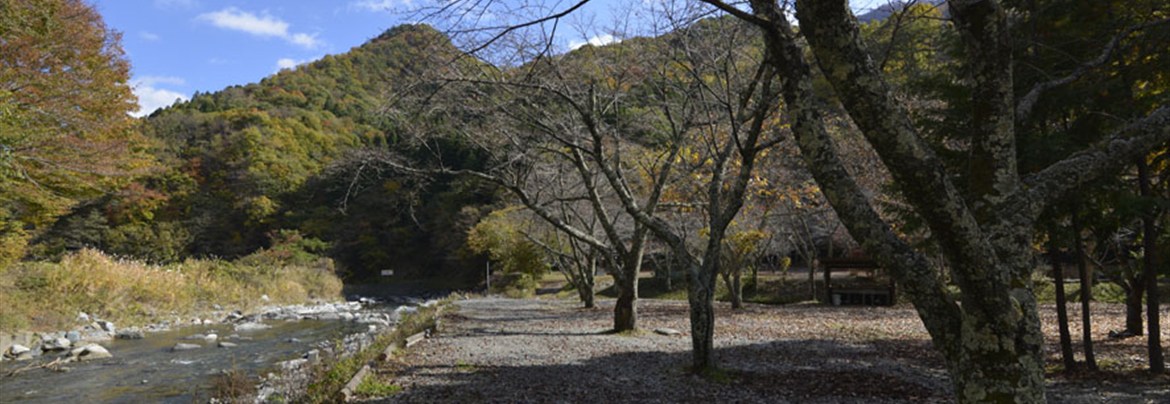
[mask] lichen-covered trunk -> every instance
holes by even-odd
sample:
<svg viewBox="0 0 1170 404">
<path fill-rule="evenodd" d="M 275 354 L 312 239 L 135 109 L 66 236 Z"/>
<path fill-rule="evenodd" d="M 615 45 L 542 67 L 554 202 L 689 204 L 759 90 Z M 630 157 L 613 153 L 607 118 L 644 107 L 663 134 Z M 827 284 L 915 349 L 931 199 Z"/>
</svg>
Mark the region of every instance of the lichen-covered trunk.
<svg viewBox="0 0 1170 404">
<path fill-rule="evenodd" d="M 1039 330 L 1039 318 L 1034 313 L 1022 316 L 1019 329 L 1013 334 L 997 332 L 982 326 L 986 321 L 970 315 L 964 315 L 961 334 L 958 341 L 947 341 L 956 349 L 944 351 L 957 398 L 960 403 L 1045 403 L 1044 364 L 1041 350 L 1042 336 Z"/>
<path fill-rule="evenodd" d="M 713 356 L 714 314 L 714 298 L 715 274 L 697 274 L 692 270 L 688 274 L 688 285 L 689 289 L 688 298 L 691 328 L 692 346 L 692 371 L 699 374 L 704 373 L 715 368 Z"/>
</svg>

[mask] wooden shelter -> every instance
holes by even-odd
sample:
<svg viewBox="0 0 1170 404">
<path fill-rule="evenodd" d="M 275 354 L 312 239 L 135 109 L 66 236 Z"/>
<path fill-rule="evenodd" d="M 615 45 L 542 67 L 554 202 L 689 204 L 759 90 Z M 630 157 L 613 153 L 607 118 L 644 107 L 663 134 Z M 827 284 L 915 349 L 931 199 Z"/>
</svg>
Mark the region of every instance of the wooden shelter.
<svg viewBox="0 0 1170 404">
<path fill-rule="evenodd" d="M 893 305 L 896 299 L 896 287 L 892 276 L 875 262 L 867 257 L 849 257 L 847 258 L 832 258 L 818 260 L 823 272 L 826 295 L 825 303 L 836 305 L 857 305 L 874 306 Z"/>
</svg>

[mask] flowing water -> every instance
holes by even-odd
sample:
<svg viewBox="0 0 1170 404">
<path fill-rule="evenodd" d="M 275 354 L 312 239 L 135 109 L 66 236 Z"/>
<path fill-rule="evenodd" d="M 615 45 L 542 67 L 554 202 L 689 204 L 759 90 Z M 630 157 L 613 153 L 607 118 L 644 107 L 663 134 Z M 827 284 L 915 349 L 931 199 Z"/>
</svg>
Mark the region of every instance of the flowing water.
<svg viewBox="0 0 1170 404">
<path fill-rule="evenodd" d="M 65 364 L 69 371 L 61 372 L 38 369 L 22 373 L 14 377 L 2 377 L 12 370 L 27 366 L 29 362 L 0 362 L 0 403 L 191 403 L 194 397 L 208 398 L 211 379 L 226 370 L 239 370 L 255 375 L 273 367 L 276 362 L 298 358 L 321 343 L 339 338 L 344 334 L 365 331 L 368 325 L 345 321 L 267 321 L 271 328 L 240 332 L 234 331 L 230 324 L 185 327 L 161 333 L 149 333 L 142 340 L 117 340 L 101 342 L 112 354 L 114 358 Z M 185 339 L 193 334 L 218 333 L 220 340 L 239 344 L 232 348 L 218 348 L 215 342 Z M 171 351 L 177 343 L 194 343 L 204 347 L 188 351 Z M 230 338 L 234 334 L 240 338 Z"/>
</svg>

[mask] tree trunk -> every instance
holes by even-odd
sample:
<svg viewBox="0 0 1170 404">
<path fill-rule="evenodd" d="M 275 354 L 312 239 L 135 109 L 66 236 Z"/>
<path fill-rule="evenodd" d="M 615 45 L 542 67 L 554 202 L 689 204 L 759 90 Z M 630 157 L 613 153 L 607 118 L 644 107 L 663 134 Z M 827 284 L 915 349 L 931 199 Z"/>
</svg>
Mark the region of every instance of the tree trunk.
<svg viewBox="0 0 1170 404">
<path fill-rule="evenodd" d="M 1155 227 L 1156 215 L 1156 208 L 1150 208 L 1143 217 L 1143 257 L 1142 276 L 1146 286 L 1147 334 L 1147 343 L 1150 372 L 1156 374 L 1162 374 L 1165 369 L 1164 358 L 1160 340 L 1160 320 L 1158 284 L 1156 266 L 1157 262 L 1156 258 L 1156 241 L 1158 234 Z M 1149 175 L 1147 166 L 1143 156 L 1137 163 L 1140 193 L 1142 197 L 1150 197 Z"/>
<path fill-rule="evenodd" d="M 1094 371 L 1098 369 L 1093 348 L 1092 333 L 1091 308 L 1093 280 L 1087 264 L 1083 241 L 1080 235 L 1081 224 L 1077 216 L 1073 215 L 1072 223 L 1074 230 L 1074 244 L 1077 257 L 1077 264 L 1081 287 L 1080 293 L 1082 313 L 1082 338 L 1086 368 Z"/>
<path fill-rule="evenodd" d="M 667 291 L 673 291 L 673 286 L 672 282 L 673 274 L 673 259 L 668 259 L 666 265 L 665 263 L 666 270 L 665 287 Z"/>
<path fill-rule="evenodd" d="M 752 286 L 751 288 L 751 292 L 754 293 L 758 292 L 759 288 L 759 284 L 758 271 L 759 273 L 758 265 L 751 265 L 751 282 Z M 782 279 L 782 285 L 784 278 L 780 278 Z"/>
<path fill-rule="evenodd" d="M 688 285 L 689 289 L 688 298 L 691 325 L 692 347 L 692 372 L 699 374 L 706 373 L 715 368 L 713 355 L 714 313 L 714 304 L 715 274 L 711 273 L 705 276 L 689 268 L 688 273 Z"/>
<path fill-rule="evenodd" d="M 997 344 L 993 341 L 1002 341 L 1003 336 L 986 330 L 972 330 L 972 319 L 968 317 L 965 321 L 960 351 L 949 360 L 954 387 L 959 403 L 1045 403 L 1044 390 L 1044 363 L 1041 356 L 1026 346 L 1033 344 L 1022 340 L 1042 337 L 1037 333 L 1023 333 L 1028 335 L 1016 335 L 1016 341 Z"/>
<path fill-rule="evenodd" d="M 809 294 L 809 300 L 818 300 L 818 295 L 816 285 L 816 280 L 815 276 L 816 272 L 814 263 L 815 259 L 805 259 L 808 272 Z"/>
<path fill-rule="evenodd" d="M 591 289 L 579 289 L 579 296 L 583 303 L 583 307 L 587 309 L 591 309 L 595 308 L 595 295 Z"/>
<path fill-rule="evenodd" d="M 742 273 L 737 269 L 731 273 L 731 281 L 729 285 L 731 297 L 732 310 L 733 309 L 737 310 L 743 308 L 743 296 Z"/>
<path fill-rule="evenodd" d="M 587 265 L 586 267 L 581 275 L 582 280 L 580 285 L 578 287 L 579 296 L 584 305 L 584 308 L 589 309 L 595 308 L 595 294 L 594 290 L 597 258 L 591 255 L 587 260 Z"/>
<path fill-rule="evenodd" d="M 1064 271 L 1063 266 L 1058 257 L 1058 251 L 1050 239 L 1049 255 L 1053 272 L 1058 323 L 1059 339 L 1062 362 L 1064 366 L 1065 371 L 1072 371 L 1076 364 L 1072 347 L 1067 310 L 1067 302 L 1064 281 Z"/>
<path fill-rule="evenodd" d="M 1126 306 L 1126 328 L 1125 333 L 1137 336 L 1143 335 L 1144 331 L 1143 322 L 1143 298 L 1146 288 L 1141 275 L 1134 274 L 1128 281 L 1131 286 L 1127 290 L 1125 302 Z"/>
<path fill-rule="evenodd" d="M 631 282 L 626 274 L 622 272 L 621 276 L 615 277 L 615 286 L 617 286 L 618 295 L 614 308 L 614 332 L 632 331 L 637 328 L 636 302 L 637 298 L 636 282 Z"/>
</svg>

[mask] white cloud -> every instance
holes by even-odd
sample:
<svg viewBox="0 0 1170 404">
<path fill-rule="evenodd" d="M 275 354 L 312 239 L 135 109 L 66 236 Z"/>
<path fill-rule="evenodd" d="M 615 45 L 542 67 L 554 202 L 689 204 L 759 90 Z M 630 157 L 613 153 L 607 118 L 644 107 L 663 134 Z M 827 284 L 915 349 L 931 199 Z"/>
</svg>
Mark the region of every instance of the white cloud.
<svg viewBox="0 0 1170 404">
<path fill-rule="evenodd" d="M 289 24 L 279 19 L 266 15 L 262 17 L 233 7 L 229 7 L 222 10 L 200 15 L 198 19 L 207 21 L 220 28 L 240 31 L 259 36 L 282 37 L 288 36 Z"/>
<path fill-rule="evenodd" d="M 273 37 L 283 39 L 290 43 L 310 49 L 316 48 L 321 45 L 321 41 L 316 38 L 316 34 L 298 33 L 293 33 L 289 31 L 290 24 L 278 18 L 265 14 L 261 16 L 233 7 L 229 7 L 219 11 L 199 15 L 196 19 L 208 22 L 219 28 L 243 32 L 260 37 Z"/>
<path fill-rule="evenodd" d="M 141 117 L 149 114 L 160 108 L 166 107 L 171 105 L 177 100 L 181 100 L 185 101 L 190 98 L 184 94 L 172 90 L 155 87 L 159 84 L 178 85 L 186 84 L 184 80 L 178 77 L 160 76 L 146 76 L 132 81 L 133 91 L 138 99 L 139 109 L 129 115 L 136 117 Z"/>
<path fill-rule="evenodd" d="M 316 34 L 295 33 L 286 39 L 295 44 L 310 49 L 316 48 L 321 45 L 321 41 L 317 39 Z"/>
<path fill-rule="evenodd" d="M 281 58 L 276 61 L 276 72 L 286 69 L 294 69 L 299 66 L 316 61 L 325 55 L 322 54 L 311 58 L 305 59 Z"/>
<path fill-rule="evenodd" d="M 570 41 L 569 46 L 570 50 L 574 50 L 587 44 L 595 46 L 601 46 L 618 42 L 621 42 L 615 36 L 608 34 L 604 34 L 595 36 L 584 41 L 576 40 Z"/>
<path fill-rule="evenodd" d="M 157 42 L 162 38 L 157 34 L 147 31 L 143 31 L 139 33 L 139 37 L 146 41 L 153 42 Z"/>
<path fill-rule="evenodd" d="M 293 68 L 304 62 L 298 61 L 290 58 L 280 58 L 276 63 L 278 70 L 289 69 Z"/>
</svg>

